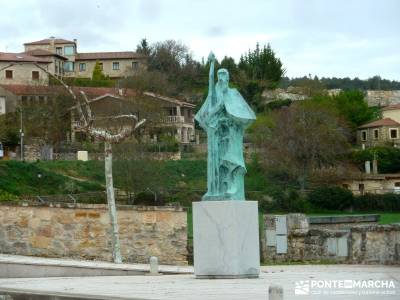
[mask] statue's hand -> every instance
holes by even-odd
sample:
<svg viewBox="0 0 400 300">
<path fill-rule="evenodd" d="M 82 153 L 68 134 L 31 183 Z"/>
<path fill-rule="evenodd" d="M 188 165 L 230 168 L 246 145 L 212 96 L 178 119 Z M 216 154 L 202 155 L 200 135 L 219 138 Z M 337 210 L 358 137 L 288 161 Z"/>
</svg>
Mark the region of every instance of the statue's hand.
<svg viewBox="0 0 400 300">
<path fill-rule="evenodd" d="M 208 57 L 208 61 L 211 62 L 215 61 L 215 56 L 213 52 L 211 51 Z"/>
</svg>

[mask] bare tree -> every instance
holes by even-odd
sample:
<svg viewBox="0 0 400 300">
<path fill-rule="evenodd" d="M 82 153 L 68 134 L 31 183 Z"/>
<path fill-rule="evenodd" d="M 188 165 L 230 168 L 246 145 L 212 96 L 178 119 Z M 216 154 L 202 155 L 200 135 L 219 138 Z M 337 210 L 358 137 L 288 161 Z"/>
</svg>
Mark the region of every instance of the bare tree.
<svg viewBox="0 0 400 300">
<path fill-rule="evenodd" d="M 60 83 L 65 88 L 75 101 L 80 121 L 78 127 L 76 128 L 85 132 L 90 136 L 100 141 L 103 141 L 105 146 L 104 153 L 106 186 L 107 198 L 110 220 L 112 228 L 112 237 L 113 257 L 114 263 L 121 263 L 122 261 L 119 236 L 119 231 L 115 201 L 115 196 L 113 183 L 112 164 L 112 144 L 120 143 L 121 142 L 132 135 L 137 129 L 145 123 L 146 119 L 139 120 L 138 117 L 132 114 L 113 116 L 108 117 L 111 120 L 128 120 L 130 124 L 127 126 L 123 126 L 118 132 L 113 133 L 106 129 L 94 125 L 95 118 L 90 107 L 89 101 L 85 93 L 81 91 L 81 95 L 83 99 L 83 103 L 81 103 L 81 98 L 76 95 L 71 87 L 70 87 L 62 80 L 40 66 L 36 64 L 37 67 L 41 69 Z M 83 106 L 86 112 L 82 109 Z"/>
<path fill-rule="evenodd" d="M 285 172 L 298 181 L 301 190 L 305 190 L 313 173 L 328 169 L 334 167 L 338 167 L 344 156 L 348 153 L 349 147 L 349 131 L 346 125 L 339 119 L 334 111 L 317 103 L 303 101 L 305 102 L 292 104 L 289 108 L 284 108 L 259 117 L 257 123 L 253 128 L 253 140 L 257 146 L 264 164 L 270 169 L 280 170 Z"/>
</svg>

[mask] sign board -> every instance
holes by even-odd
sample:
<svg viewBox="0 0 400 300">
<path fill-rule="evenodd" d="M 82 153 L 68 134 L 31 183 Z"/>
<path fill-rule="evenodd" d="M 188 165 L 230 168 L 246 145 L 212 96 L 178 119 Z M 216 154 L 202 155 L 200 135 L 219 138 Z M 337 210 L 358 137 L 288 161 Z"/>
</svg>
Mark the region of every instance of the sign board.
<svg viewBox="0 0 400 300">
<path fill-rule="evenodd" d="M 275 230 L 271 230 L 267 229 L 266 232 L 266 245 L 269 246 L 276 246 L 276 235 Z"/>
</svg>

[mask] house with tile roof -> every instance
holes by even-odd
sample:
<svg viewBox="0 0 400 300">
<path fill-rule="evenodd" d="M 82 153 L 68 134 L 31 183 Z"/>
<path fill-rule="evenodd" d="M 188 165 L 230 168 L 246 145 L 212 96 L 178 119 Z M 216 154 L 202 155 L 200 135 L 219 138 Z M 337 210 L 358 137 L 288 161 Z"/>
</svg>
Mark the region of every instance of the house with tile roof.
<svg viewBox="0 0 400 300">
<path fill-rule="evenodd" d="M 100 64 L 104 74 L 110 78 L 115 79 L 133 75 L 147 67 L 147 57 L 132 51 L 108 52 L 98 52 L 82 53 L 78 52 L 77 42 L 76 38 L 72 41 L 58 38 L 50 37 L 52 38 L 26 43 L 24 45 L 24 52 L 18 53 L 4 53 L 0 52 L 0 84 L 44 85 L 48 85 L 49 81 L 49 75 L 36 66 L 39 65 L 58 77 L 91 78 L 96 62 Z"/>
<path fill-rule="evenodd" d="M 178 99 L 152 93 L 146 92 L 140 95 L 135 91 L 131 89 L 123 89 L 104 87 L 73 87 L 74 93 L 78 96 L 82 91 L 86 94 L 90 101 L 93 112 L 96 116 L 103 116 L 133 113 L 137 111 L 135 101 L 141 99 L 140 107 L 148 106 L 146 113 L 151 114 L 159 114 L 162 119 L 156 127 L 148 130 L 149 140 L 156 142 L 159 141 L 161 134 L 167 134 L 175 137 L 177 141 L 183 144 L 188 144 L 195 141 L 195 132 L 194 113 L 195 105 Z M 0 114 L 4 113 L 13 112 L 20 106 L 28 108 L 32 105 L 39 105 L 48 103 L 49 100 L 59 95 L 69 95 L 63 86 L 25 85 L 0 85 Z M 69 139 L 75 142 L 76 136 L 80 135 L 76 129 L 79 122 L 76 111 L 76 107 L 71 107 L 71 130 L 69 135 Z M 148 118 L 142 115 L 141 117 Z"/>
<path fill-rule="evenodd" d="M 78 50 L 78 44 L 76 38 L 72 41 L 68 40 L 51 37 L 52 38 L 26 43 L 24 45 L 26 53 L 31 53 L 39 50 L 49 52 L 55 55 L 61 56 L 65 59 L 62 65 L 63 76 L 70 77 L 74 77 L 91 78 L 96 61 L 98 61 L 105 75 L 111 78 L 119 78 L 133 74 L 146 67 L 146 57 L 132 51 L 108 52 L 98 52 L 80 53 Z"/>
<path fill-rule="evenodd" d="M 357 134 L 357 139 L 358 143 L 366 147 L 383 146 L 385 145 L 388 146 L 400 147 L 400 104 L 395 104 L 384 107 L 381 111 L 382 119 L 364 124 L 358 127 Z"/>
<path fill-rule="evenodd" d="M 0 84 L 8 84 L 13 85 L 17 84 L 32 85 L 47 85 L 49 81 L 48 74 L 41 69 L 50 69 L 51 60 L 46 57 L 35 56 L 25 53 L 8 53 L 0 52 Z"/>
</svg>

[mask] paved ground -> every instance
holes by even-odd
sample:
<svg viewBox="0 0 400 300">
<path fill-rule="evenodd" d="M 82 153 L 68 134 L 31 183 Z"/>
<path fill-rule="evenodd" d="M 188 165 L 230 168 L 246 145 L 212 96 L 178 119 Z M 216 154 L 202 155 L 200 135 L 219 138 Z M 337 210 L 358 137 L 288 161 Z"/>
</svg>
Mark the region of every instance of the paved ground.
<svg viewBox="0 0 400 300">
<path fill-rule="evenodd" d="M 60 295 L 59 296 L 93 297 L 97 299 L 129 299 L 206 300 L 267 299 L 269 284 L 277 284 L 284 287 L 284 299 L 294 299 L 298 300 L 307 299 L 336 299 L 345 300 L 400 299 L 400 268 L 391 266 L 332 265 L 293 265 L 291 266 L 272 266 L 264 267 L 260 279 L 214 280 L 195 279 L 193 275 L 184 274 L 180 275 L 145 276 L 115 276 L 60 278 L 0 279 L 0 291 L 24 291 L 28 293 Z M 334 284 L 333 281 L 348 280 L 361 280 L 375 282 L 379 279 L 379 286 L 384 282 L 388 282 L 389 286 L 384 288 L 376 287 L 338 289 L 309 287 L 309 295 L 295 295 L 295 281 L 313 281 L 308 283 L 313 285 L 316 281 Z M 306 282 L 303 282 L 298 291 L 307 292 Z M 346 294 L 338 295 L 333 293 L 343 292 Z"/>
<path fill-rule="evenodd" d="M 70 272 L 71 275 L 65 275 L 68 276 L 76 276 L 74 274 L 79 274 L 79 269 L 84 270 L 98 270 L 105 275 L 112 275 L 120 271 L 121 276 L 124 271 L 128 271 L 140 273 L 149 272 L 149 264 L 117 264 L 109 262 L 99 261 L 92 261 L 56 258 L 47 258 L 26 256 L 14 255 L 0 254 L 0 279 L 3 273 L 7 273 L 5 270 L 5 265 L 14 266 L 19 266 L 28 270 L 29 265 L 29 275 L 36 266 L 37 270 L 40 267 L 49 267 L 61 269 L 62 268 L 74 268 L 74 272 Z M 189 266 L 182 266 L 160 265 L 159 268 L 160 272 L 167 274 L 189 274 L 193 273 L 193 267 Z M 38 276 L 30 275 L 31 277 L 36 277 Z M 65 273 L 68 274 L 68 269 Z M 42 272 L 42 268 L 40 272 Z"/>
</svg>

